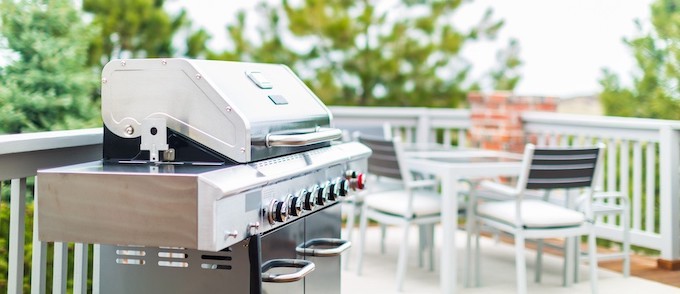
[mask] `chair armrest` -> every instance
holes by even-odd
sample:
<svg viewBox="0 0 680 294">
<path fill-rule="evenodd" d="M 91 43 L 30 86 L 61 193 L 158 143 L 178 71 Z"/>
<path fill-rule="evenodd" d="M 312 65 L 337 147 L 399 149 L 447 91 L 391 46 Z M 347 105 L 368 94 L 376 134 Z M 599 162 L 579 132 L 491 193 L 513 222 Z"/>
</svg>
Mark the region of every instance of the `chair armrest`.
<svg viewBox="0 0 680 294">
<path fill-rule="evenodd" d="M 597 200 L 612 199 L 610 200 L 620 199 L 624 206 L 628 206 L 629 199 L 619 191 L 594 191 L 592 194 L 592 200 Z M 588 193 L 584 193 L 578 197 L 575 204 L 578 209 L 582 209 Z"/>
<path fill-rule="evenodd" d="M 485 180 L 486 181 L 482 181 L 479 185 L 480 188 L 488 189 L 494 192 L 504 194 L 508 196 L 516 197 L 519 194 L 516 188 L 511 187 L 491 181 Z"/>
<path fill-rule="evenodd" d="M 405 183 L 405 187 L 408 189 L 420 188 L 425 187 L 434 187 L 438 185 L 439 181 L 435 179 L 426 179 L 424 180 L 419 180 Z"/>
</svg>

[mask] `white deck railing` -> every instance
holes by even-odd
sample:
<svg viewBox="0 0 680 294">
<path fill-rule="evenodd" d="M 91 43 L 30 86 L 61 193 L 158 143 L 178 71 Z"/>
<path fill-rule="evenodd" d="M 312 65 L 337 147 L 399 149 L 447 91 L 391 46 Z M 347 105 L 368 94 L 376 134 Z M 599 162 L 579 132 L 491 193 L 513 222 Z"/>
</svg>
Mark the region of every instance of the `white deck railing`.
<svg viewBox="0 0 680 294">
<path fill-rule="evenodd" d="M 618 191 L 629 197 L 631 208 L 631 238 L 632 244 L 661 251 L 661 258 L 671 260 L 680 259 L 680 184 L 678 175 L 680 171 L 680 123 L 675 121 L 648 119 L 541 113 L 536 112 L 522 114 L 525 133 L 536 135 L 539 144 L 562 146 L 592 144 L 596 142 L 604 142 L 607 146 L 605 161 L 605 172 L 599 182 L 600 186 L 606 191 Z M 621 241 L 620 224 L 615 218 L 610 218 L 598 226 L 598 236 L 607 239 Z"/>
<path fill-rule="evenodd" d="M 26 210 L 28 179 L 34 177 L 38 169 L 60 166 L 101 159 L 102 129 L 87 129 L 85 130 L 49 132 L 28 134 L 6 135 L 0 136 L 0 181 L 11 180 L 10 209 L 10 227 L 8 239 L 9 247 L 8 257 L 7 293 L 22 293 L 24 277 L 24 253 Z M 46 276 L 48 255 L 47 244 L 38 242 L 37 222 L 34 211 L 31 271 L 31 293 L 46 293 Z M 53 260 L 52 277 L 52 293 L 67 293 L 68 253 L 68 244 L 60 243 L 55 243 L 52 255 Z M 73 293 L 86 293 L 88 272 L 88 246 L 81 244 L 75 244 L 74 262 Z"/>
<path fill-rule="evenodd" d="M 630 198 L 632 216 L 631 227 L 631 244 L 659 250 L 663 259 L 674 260 L 680 259 L 680 138 L 680 123 L 675 121 L 532 112 L 521 115 L 526 135 L 535 136 L 538 144 L 559 146 L 592 144 L 600 141 L 607 144 L 605 172 L 599 181 L 605 191 L 621 191 Z M 378 126 L 389 123 L 409 141 L 451 143 L 451 133 L 458 134 L 454 145 L 467 146 L 466 136 L 471 124 L 469 110 L 455 109 L 357 107 L 331 107 L 336 124 L 341 127 L 358 128 L 371 125 Z M 622 239 L 621 222 L 612 216 L 598 226 L 598 233 L 602 238 L 618 241 Z"/>
<path fill-rule="evenodd" d="M 585 144 L 600 141 L 607 143 L 606 170 L 600 183 L 607 190 L 618 190 L 630 196 L 632 205 L 631 240 L 634 245 L 661 250 L 661 258 L 673 260 L 680 259 L 680 139 L 680 123 L 672 121 L 571 115 L 550 113 L 525 113 L 522 117 L 526 133 L 535 135 L 540 144 L 569 145 Z M 0 136 L 0 181 L 11 180 L 8 289 L 8 293 L 22 293 L 24 278 L 24 232 L 27 179 L 35 176 L 37 169 L 101 159 L 102 129 L 83 130 Z M 467 133 L 470 128 L 469 111 L 457 109 L 341 107 L 331 107 L 336 126 L 360 128 L 390 124 L 395 132 L 412 142 L 436 142 L 468 147 Z M 37 233 L 34 227 L 33 255 L 31 277 L 31 293 L 46 293 L 46 270 L 52 270 L 52 293 L 66 293 L 68 266 L 68 245 L 59 243 L 54 245 L 54 265 L 52 269 L 46 269 L 46 262 L 48 258 L 47 245 L 36 241 Z M 75 244 L 73 293 L 85 293 L 87 288 L 87 277 L 92 268 L 88 261 L 88 250 L 86 245 Z M 612 218 L 599 226 L 601 237 L 620 241 L 620 223 Z"/>
</svg>

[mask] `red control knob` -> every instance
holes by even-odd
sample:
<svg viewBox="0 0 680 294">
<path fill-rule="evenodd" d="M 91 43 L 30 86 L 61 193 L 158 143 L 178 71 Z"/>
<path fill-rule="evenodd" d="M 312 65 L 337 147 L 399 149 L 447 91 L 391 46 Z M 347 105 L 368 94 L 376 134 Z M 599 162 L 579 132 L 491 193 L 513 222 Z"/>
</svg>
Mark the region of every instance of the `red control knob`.
<svg viewBox="0 0 680 294">
<path fill-rule="evenodd" d="M 365 187 L 365 178 L 366 180 L 365 174 L 361 173 L 359 173 L 356 179 L 357 185 L 356 185 L 359 190 L 363 190 Z"/>
</svg>

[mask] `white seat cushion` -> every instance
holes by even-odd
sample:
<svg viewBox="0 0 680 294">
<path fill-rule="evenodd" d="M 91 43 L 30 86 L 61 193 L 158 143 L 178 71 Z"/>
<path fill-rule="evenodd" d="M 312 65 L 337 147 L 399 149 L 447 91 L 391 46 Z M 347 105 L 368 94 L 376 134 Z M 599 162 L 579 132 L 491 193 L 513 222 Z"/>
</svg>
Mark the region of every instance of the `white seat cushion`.
<svg viewBox="0 0 680 294">
<path fill-rule="evenodd" d="M 418 190 L 414 191 L 413 202 L 413 216 L 407 216 L 408 196 L 406 190 L 393 190 L 391 191 L 385 191 L 373 194 L 367 195 L 365 202 L 368 208 L 390 214 L 402 216 L 406 217 L 436 215 L 440 214 L 441 210 L 441 199 L 440 195 L 434 192 L 425 190 Z"/>
<path fill-rule="evenodd" d="M 489 189 L 479 188 L 474 190 L 475 195 L 477 199 L 492 200 L 497 201 L 510 200 L 514 199 L 514 196 L 509 196 L 505 194 Z M 545 194 L 545 190 L 525 190 L 523 199 L 537 199 L 539 200 L 544 198 Z"/>
<path fill-rule="evenodd" d="M 523 200 L 521 206 L 522 222 L 526 228 L 543 228 L 562 227 L 579 226 L 585 221 L 585 217 L 583 213 L 569 209 L 553 204 L 538 200 Z M 515 213 L 516 201 L 502 201 L 500 202 L 490 202 L 477 205 L 477 214 L 481 216 L 493 219 L 514 225 L 516 218 Z"/>
</svg>

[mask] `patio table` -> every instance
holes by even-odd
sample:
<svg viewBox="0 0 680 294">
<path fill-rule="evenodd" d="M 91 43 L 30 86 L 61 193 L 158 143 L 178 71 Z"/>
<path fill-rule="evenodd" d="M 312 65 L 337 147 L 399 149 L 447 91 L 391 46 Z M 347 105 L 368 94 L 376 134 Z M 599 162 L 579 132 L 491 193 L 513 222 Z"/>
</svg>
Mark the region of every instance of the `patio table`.
<svg viewBox="0 0 680 294">
<path fill-rule="evenodd" d="M 442 209 L 442 253 L 440 275 L 441 293 L 457 293 L 457 278 L 456 267 L 457 263 L 455 233 L 457 228 L 458 204 L 457 198 L 459 193 L 461 179 L 475 179 L 502 176 L 517 176 L 520 172 L 522 155 L 508 152 L 460 148 L 447 148 L 440 145 L 412 145 L 405 148 L 406 154 L 405 163 L 409 170 L 422 173 L 435 175 L 441 179 Z"/>
</svg>

